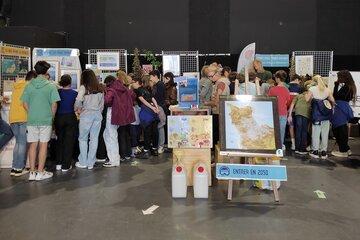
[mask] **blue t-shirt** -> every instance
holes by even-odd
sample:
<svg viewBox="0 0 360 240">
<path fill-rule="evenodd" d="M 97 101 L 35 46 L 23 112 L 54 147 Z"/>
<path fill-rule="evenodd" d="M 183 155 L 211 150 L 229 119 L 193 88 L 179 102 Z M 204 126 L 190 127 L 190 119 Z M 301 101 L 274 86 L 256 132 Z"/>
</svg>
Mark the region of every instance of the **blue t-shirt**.
<svg viewBox="0 0 360 240">
<path fill-rule="evenodd" d="M 78 93 L 75 91 L 71 89 L 59 89 L 59 93 L 61 100 L 58 104 L 57 114 L 65 114 L 74 113 L 74 106 L 76 99 Z"/>
</svg>

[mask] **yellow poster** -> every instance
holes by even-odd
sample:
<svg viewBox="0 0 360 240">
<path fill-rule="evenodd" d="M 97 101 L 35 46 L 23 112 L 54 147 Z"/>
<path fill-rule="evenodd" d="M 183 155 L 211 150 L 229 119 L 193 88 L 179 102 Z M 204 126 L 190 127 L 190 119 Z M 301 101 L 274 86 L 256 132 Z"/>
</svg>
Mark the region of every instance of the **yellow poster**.
<svg viewBox="0 0 360 240">
<path fill-rule="evenodd" d="M 21 48 L 6 46 L 2 46 L 1 49 L 1 55 L 13 56 L 26 57 L 30 57 L 30 49 L 28 48 Z"/>
</svg>

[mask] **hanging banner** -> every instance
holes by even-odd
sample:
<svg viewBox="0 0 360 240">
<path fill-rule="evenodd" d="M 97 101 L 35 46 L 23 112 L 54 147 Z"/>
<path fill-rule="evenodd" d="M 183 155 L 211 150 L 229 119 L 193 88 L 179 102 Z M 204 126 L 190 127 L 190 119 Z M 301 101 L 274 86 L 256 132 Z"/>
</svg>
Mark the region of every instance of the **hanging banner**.
<svg viewBox="0 0 360 240">
<path fill-rule="evenodd" d="M 237 72 L 240 73 L 240 72 L 244 72 L 245 67 L 247 67 L 254 61 L 255 57 L 255 49 L 256 45 L 257 44 L 254 43 L 250 44 L 243 49 L 239 57 L 237 68 Z"/>
<path fill-rule="evenodd" d="M 29 57 L 30 55 L 30 49 L 28 48 L 21 48 L 6 46 L 2 46 L 1 49 L 1 55 L 13 56 L 24 57 Z"/>
</svg>

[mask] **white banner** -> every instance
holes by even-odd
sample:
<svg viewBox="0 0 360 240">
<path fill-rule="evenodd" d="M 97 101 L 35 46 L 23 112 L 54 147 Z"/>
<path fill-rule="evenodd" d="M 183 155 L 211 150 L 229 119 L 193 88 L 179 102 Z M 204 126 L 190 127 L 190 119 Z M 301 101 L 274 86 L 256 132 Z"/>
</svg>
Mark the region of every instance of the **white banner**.
<svg viewBox="0 0 360 240">
<path fill-rule="evenodd" d="M 239 73 L 244 72 L 244 68 L 247 67 L 254 61 L 255 57 L 255 50 L 256 44 L 254 43 L 247 45 L 242 51 L 239 57 L 237 68 L 237 72 Z"/>
</svg>

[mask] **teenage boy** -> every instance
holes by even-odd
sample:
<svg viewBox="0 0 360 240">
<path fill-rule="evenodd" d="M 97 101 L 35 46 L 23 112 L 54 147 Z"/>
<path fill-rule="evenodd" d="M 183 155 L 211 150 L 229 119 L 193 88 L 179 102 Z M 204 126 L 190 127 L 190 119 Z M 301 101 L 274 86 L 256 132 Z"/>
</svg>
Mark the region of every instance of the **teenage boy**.
<svg viewBox="0 0 360 240">
<path fill-rule="evenodd" d="M 36 63 L 34 68 L 38 76 L 35 78 L 27 85 L 21 98 L 25 108 L 28 112 L 27 131 L 27 140 L 29 144 L 29 154 L 30 170 L 29 181 L 37 180 L 38 181 L 53 177 L 53 173 L 45 171 L 44 169 L 47 153 L 48 142 L 51 139 L 53 119 L 57 109 L 57 102 L 61 100 L 57 89 L 55 85 L 51 84 L 49 80 L 47 80 L 46 75 L 47 72 L 50 67 L 50 64 L 44 61 L 40 61 Z M 39 160 L 37 172 L 35 172 L 35 167 L 38 144 L 39 146 L 38 160 Z"/>
<path fill-rule="evenodd" d="M 152 95 L 147 89 L 143 87 L 144 81 L 140 79 L 135 78 L 135 81 L 132 86 L 137 96 L 138 102 L 141 109 L 139 114 L 140 124 L 142 126 L 144 134 L 144 150 L 134 156 L 141 159 L 146 159 L 150 157 L 150 153 L 155 156 L 159 155 L 157 151 L 158 145 L 158 136 L 159 136 L 157 127 L 159 120 L 158 114 L 160 110 L 159 109 L 156 99 Z"/>
</svg>

